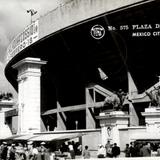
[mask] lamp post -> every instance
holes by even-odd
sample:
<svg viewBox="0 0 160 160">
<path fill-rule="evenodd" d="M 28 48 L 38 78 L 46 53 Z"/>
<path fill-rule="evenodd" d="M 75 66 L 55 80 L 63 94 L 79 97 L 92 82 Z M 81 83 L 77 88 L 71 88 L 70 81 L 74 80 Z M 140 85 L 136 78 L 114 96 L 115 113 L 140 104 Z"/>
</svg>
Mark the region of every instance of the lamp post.
<svg viewBox="0 0 160 160">
<path fill-rule="evenodd" d="M 78 128 L 78 121 L 76 120 L 75 122 L 76 126 L 76 131 Z"/>
<path fill-rule="evenodd" d="M 101 79 L 104 80 L 108 79 L 108 77 L 100 67 L 98 68 L 99 74 Z"/>
<path fill-rule="evenodd" d="M 32 16 L 36 14 L 38 12 L 33 9 L 28 9 L 30 10 L 26 10 L 28 11 L 26 12 L 31 14 L 31 24 L 32 22 Z"/>
</svg>

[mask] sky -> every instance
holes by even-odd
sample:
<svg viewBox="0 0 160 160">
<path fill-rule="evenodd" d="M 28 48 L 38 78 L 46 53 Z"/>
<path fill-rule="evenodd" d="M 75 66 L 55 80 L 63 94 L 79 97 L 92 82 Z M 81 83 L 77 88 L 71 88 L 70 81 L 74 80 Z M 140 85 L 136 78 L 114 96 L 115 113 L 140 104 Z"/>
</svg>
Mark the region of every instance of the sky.
<svg viewBox="0 0 160 160">
<path fill-rule="evenodd" d="M 13 88 L 6 79 L 4 75 L 6 52 L 7 47 L 16 34 L 20 33 L 26 26 L 30 24 L 31 18 L 30 13 L 26 13 L 28 9 L 33 9 L 37 11 L 37 15 L 34 15 L 33 20 L 35 20 L 41 16 L 54 9 L 61 3 L 65 3 L 65 0 L 0 0 L 0 92 L 12 92 L 13 94 L 17 94 Z"/>
</svg>

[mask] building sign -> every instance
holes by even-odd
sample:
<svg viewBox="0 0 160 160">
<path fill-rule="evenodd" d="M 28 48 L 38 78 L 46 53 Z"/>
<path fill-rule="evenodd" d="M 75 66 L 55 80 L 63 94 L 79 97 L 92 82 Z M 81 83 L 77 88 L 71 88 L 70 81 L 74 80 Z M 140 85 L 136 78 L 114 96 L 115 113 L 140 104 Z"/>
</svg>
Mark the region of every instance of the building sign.
<svg viewBox="0 0 160 160">
<path fill-rule="evenodd" d="M 6 61 L 7 63 L 16 55 L 21 51 L 35 42 L 38 41 L 39 37 L 39 29 L 38 20 L 34 22 L 30 25 L 25 28 L 23 32 L 17 35 L 12 41 L 7 49 L 7 56 Z"/>
</svg>

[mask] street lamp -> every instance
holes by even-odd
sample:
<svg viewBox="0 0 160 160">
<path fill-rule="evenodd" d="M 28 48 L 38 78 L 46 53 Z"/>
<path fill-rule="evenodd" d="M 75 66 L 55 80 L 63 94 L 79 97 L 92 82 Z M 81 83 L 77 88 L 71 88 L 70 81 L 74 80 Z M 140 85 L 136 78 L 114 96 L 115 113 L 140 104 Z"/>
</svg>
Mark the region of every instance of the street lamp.
<svg viewBox="0 0 160 160">
<path fill-rule="evenodd" d="M 78 121 L 76 120 L 75 122 L 76 126 L 76 131 L 78 128 Z"/>
<path fill-rule="evenodd" d="M 31 24 L 32 22 L 32 16 L 36 14 L 38 12 L 33 9 L 28 9 L 30 10 L 26 10 L 28 11 L 26 12 L 31 14 Z"/>
<path fill-rule="evenodd" d="M 108 77 L 100 67 L 98 68 L 99 74 L 101 79 L 104 80 L 108 79 Z"/>
</svg>

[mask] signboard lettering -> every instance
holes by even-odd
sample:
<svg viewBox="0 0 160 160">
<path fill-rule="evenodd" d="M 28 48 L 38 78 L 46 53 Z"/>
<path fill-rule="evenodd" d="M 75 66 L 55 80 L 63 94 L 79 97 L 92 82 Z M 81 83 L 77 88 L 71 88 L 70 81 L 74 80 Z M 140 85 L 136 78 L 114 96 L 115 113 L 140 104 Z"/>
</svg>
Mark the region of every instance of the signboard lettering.
<svg viewBox="0 0 160 160">
<path fill-rule="evenodd" d="M 7 63 L 16 55 L 21 51 L 30 45 L 37 41 L 38 41 L 39 37 L 39 31 L 38 20 L 37 20 L 27 27 L 26 27 L 24 31 L 16 36 L 12 41 L 7 49 L 7 60 L 6 58 Z"/>
</svg>

